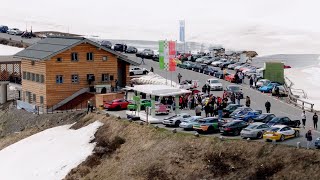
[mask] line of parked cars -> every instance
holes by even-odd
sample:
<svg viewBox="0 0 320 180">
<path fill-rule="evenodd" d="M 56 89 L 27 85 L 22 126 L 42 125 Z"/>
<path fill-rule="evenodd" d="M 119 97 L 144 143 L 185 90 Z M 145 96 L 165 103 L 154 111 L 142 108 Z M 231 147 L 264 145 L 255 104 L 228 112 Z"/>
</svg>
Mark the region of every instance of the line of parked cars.
<svg viewBox="0 0 320 180">
<path fill-rule="evenodd" d="M 20 29 L 16 28 L 9 28 L 9 27 L 4 25 L 0 25 L 0 33 L 6 33 L 12 35 L 21 36 L 23 38 L 29 38 L 36 37 L 36 35 L 31 32 L 25 31 L 21 31 Z"/>
</svg>

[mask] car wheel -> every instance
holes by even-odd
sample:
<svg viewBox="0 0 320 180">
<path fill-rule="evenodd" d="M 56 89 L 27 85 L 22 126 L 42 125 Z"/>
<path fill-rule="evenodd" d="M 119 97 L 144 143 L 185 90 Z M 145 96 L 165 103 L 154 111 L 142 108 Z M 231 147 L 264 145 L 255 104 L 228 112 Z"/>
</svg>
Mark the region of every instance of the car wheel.
<svg viewBox="0 0 320 180">
<path fill-rule="evenodd" d="M 175 126 L 178 127 L 179 127 L 179 125 L 181 122 L 179 120 L 175 122 Z"/>
<path fill-rule="evenodd" d="M 253 121 L 253 119 L 252 118 L 248 118 L 248 123 L 252 123 Z"/>
<path fill-rule="evenodd" d="M 280 141 L 284 141 L 285 139 L 284 135 L 281 135 L 280 140 Z"/>
<path fill-rule="evenodd" d="M 132 72 L 130 72 L 130 76 L 133 76 L 135 74 Z"/>
<path fill-rule="evenodd" d="M 121 106 L 117 106 L 116 109 L 117 110 L 121 110 Z"/>
<path fill-rule="evenodd" d="M 241 133 L 240 132 L 239 130 L 235 130 L 234 133 L 235 136 L 237 136 Z"/>
<path fill-rule="evenodd" d="M 295 137 L 299 137 L 300 135 L 299 131 L 295 131 Z"/>
<path fill-rule="evenodd" d="M 264 138 L 263 137 L 263 133 L 262 132 L 258 132 L 257 134 L 257 138 L 260 139 Z"/>
</svg>

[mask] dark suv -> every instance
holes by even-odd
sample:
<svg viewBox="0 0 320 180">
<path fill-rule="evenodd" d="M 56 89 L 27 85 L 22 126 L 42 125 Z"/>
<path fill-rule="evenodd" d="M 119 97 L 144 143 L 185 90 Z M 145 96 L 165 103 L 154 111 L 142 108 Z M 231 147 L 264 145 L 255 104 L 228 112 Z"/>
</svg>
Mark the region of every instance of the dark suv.
<svg viewBox="0 0 320 180">
<path fill-rule="evenodd" d="M 104 40 L 101 42 L 101 46 L 105 47 L 106 48 L 111 49 L 112 45 L 113 44 L 109 41 Z"/>
<path fill-rule="evenodd" d="M 114 50 L 117 51 L 124 52 L 125 48 L 125 45 L 123 44 L 115 44 L 114 46 Z"/>
<path fill-rule="evenodd" d="M 0 32 L 3 33 L 7 33 L 8 29 L 8 27 L 6 26 L 0 25 Z"/>
<path fill-rule="evenodd" d="M 127 46 L 126 53 L 130 53 L 134 54 L 138 52 L 137 48 L 133 47 L 134 46 L 129 46 L 128 48 Z"/>
</svg>

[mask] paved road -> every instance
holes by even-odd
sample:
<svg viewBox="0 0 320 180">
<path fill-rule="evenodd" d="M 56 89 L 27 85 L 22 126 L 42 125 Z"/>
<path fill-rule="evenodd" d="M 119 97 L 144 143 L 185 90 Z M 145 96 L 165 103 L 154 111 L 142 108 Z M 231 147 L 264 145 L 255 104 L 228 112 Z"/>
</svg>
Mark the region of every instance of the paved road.
<svg viewBox="0 0 320 180">
<path fill-rule="evenodd" d="M 28 39 L 22 38 L 19 36 L 11 35 L 4 33 L 0 33 L 0 38 L 3 38 L 9 40 L 10 38 L 15 41 L 22 41 L 28 44 L 30 44 L 30 45 L 35 43 L 39 41 L 41 39 L 39 38 L 34 38 Z"/>
<path fill-rule="evenodd" d="M 259 91 L 252 89 L 246 84 L 241 84 L 245 96 L 249 96 L 251 99 L 251 108 L 258 110 L 263 110 L 265 113 L 265 109 L 264 105 L 267 99 L 271 103 L 272 107 L 271 108 L 271 112 L 278 116 L 287 116 L 293 120 L 301 119 L 302 110 L 292 105 L 285 102 L 285 100 L 280 100 L 267 94 L 260 93 Z M 187 79 L 195 79 L 200 81 L 200 87 L 204 84 L 207 79 L 212 78 L 212 76 L 207 75 L 189 70 L 179 68 L 174 72 L 170 73 L 170 72 L 166 73 L 165 71 L 159 69 L 159 63 L 151 60 L 145 60 L 146 64 L 140 66 L 149 69 L 152 67 L 154 68 L 154 72 L 164 77 L 171 79 L 171 75 L 173 81 L 176 82 L 178 81 L 177 76 L 179 72 L 182 76 L 182 80 Z M 299 138 L 290 139 L 280 143 L 296 146 L 297 142 L 301 142 L 301 146 L 306 146 L 306 138 L 305 140 L 304 135 L 308 129 L 313 129 L 313 124 L 312 119 L 313 113 L 307 112 L 307 118 L 306 129 L 300 128 L 301 129 Z M 312 130 L 313 134 L 314 141 L 317 137 L 320 137 L 320 131 Z M 136 57 L 133 55 L 128 55 L 131 59 L 139 63 L 141 62 L 141 59 Z M 224 87 L 231 84 L 227 81 L 221 80 Z M 222 96 L 222 92 L 211 92 L 217 96 Z M 242 103 L 244 103 L 244 99 Z"/>
</svg>

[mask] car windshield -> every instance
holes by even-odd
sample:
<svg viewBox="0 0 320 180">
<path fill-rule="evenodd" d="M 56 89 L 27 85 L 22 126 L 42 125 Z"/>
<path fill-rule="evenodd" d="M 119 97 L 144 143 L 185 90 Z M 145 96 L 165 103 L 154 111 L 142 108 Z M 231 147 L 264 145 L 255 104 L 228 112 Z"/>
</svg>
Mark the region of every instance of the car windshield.
<svg viewBox="0 0 320 180">
<path fill-rule="evenodd" d="M 270 131 L 271 131 L 275 132 L 279 130 L 281 128 L 276 127 L 272 127 Z"/>
<path fill-rule="evenodd" d="M 270 121 L 270 123 L 274 123 L 279 121 L 279 118 L 276 117 L 274 118 Z"/>
<path fill-rule="evenodd" d="M 268 114 L 262 114 L 258 116 L 258 118 L 263 119 L 268 116 L 266 115 Z"/>
<path fill-rule="evenodd" d="M 211 85 L 212 84 L 215 83 L 219 83 L 219 80 L 210 80 Z"/>
<path fill-rule="evenodd" d="M 236 86 L 229 86 L 229 89 L 232 91 L 240 91 L 240 87 Z"/>
<path fill-rule="evenodd" d="M 248 126 L 247 129 L 255 129 L 259 126 L 257 125 L 252 124 Z"/>
</svg>

